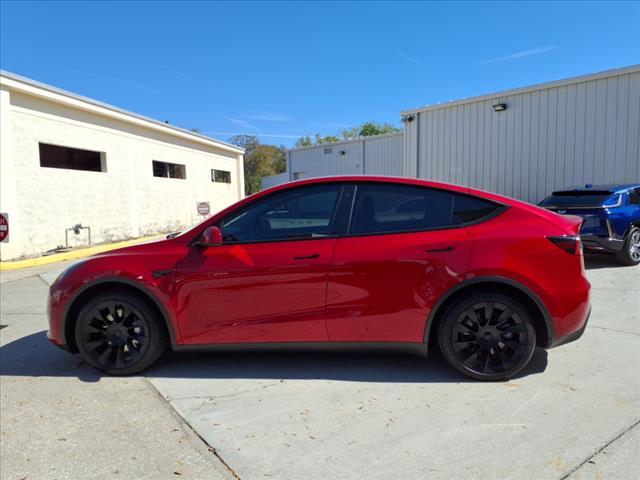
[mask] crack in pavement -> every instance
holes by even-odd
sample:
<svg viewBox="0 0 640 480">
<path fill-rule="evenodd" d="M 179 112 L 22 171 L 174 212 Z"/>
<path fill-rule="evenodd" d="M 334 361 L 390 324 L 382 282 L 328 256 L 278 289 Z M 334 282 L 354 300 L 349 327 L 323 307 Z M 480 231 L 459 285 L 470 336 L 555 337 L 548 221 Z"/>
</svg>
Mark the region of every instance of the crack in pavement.
<svg viewBox="0 0 640 480">
<path fill-rule="evenodd" d="M 47 315 L 47 312 L 8 312 L 2 311 L 1 313 L 3 316 L 8 315 Z"/>
<path fill-rule="evenodd" d="M 590 325 L 589 328 L 593 328 L 611 332 L 620 333 L 637 336 L 640 336 L 640 333 L 638 333 L 627 331 L 614 329 L 592 325 Z"/>
<path fill-rule="evenodd" d="M 566 474 L 558 480 L 566 480 L 575 473 L 586 464 L 595 457 L 601 453 L 609 446 L 621 438 L 635 428 L 640 425 L 640 419 L 634 422 L 631 426 L 625 429 L 589 456 L 582 462 L 578 465 L 572 469 Z"/>
<path fill-rule="evenodd" d="M 294 380 L 301 375 L 305 375 L 310 372 L 317 369 L 317 367 L 313 367 L 292 375 L 258 387 L 223 395 L 197 395 L 182 397 L 176 397 L 172 398 L 163 396 L 168 401 L 176 401 L 192 399 L 207 399 L 212 400 L 216 399 L 231 398 L 242 394 L 254 392 L 263 389 L 278 385 L 290 380 Z"/>
<path fill-rule="evenodd" d="M 192 396 L 180 397 L 173 398 L 167 397 L 167 401 L 177 401 L 193 399 L 207 399 L 211 400 L 218 399 L 230 398 L 247 393 L 255 392 L 256 391 L 274 386 L 284 382 L 284 380 L 280 380 L 280 381 L 273 383 L 268 384 L 258 387 L 240 391 L 233 393 L 222 395 L 196 395 Z"/>
<path fill-rule="evenodd" d="M 228 471 L 234 479 L 241 480 L 237 473 L 234 470 L 222 457 L 213 446 L 209 444 L 207 440 L 192 426 L 190 422 L 175 409 L 171 403 L 160 391 L 153 383 L 150 379 L 145 376 L 142 376 L 151 389 L 161 398 L 165 401 L 165 403 L 169 408 L 187 427 L 207 448 Z"/>
</svg>

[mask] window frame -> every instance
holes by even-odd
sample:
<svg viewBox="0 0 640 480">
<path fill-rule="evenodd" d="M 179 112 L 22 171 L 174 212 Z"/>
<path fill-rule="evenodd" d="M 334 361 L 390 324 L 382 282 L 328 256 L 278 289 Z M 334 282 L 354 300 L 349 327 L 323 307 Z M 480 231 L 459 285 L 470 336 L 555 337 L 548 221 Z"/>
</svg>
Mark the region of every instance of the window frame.
<svg viewBox="0 0 640 480">
<path fill-rule="evenodd" d="M 81 172 L 102 173 L 107 173 L 107 163 L 106 152 L 103 151 L 89 150 L 85 148 L 74 147 L 66 145 L 62 145 L 38 141 L 38 155 L 39 167 L 43 168 Z M 52 147 L 64 149 L 91 153 L 99 155 L 99 163 L 100 169 L 98 170 L 76 168 L 60 167 L 58 166 L 42 165 L 42 146 L 47 147 Z"/>
<path fill-rule="evenodd" d="M 187 171 L 186 164 L 180 164 L 172 162 L 169 162 L 161 160 L 152 159 L 152 177 L 154 178 L 174 180 L 187 180 Z M 184 171 L 184 177 L 170 176 L 159 176 L 155 175 L 155 171 L 154 166 L 155 163 L 160 163 L 168 166 L 171 165 L 183 167 Z M 169 172 L 168 168 L 166 172 Z"/>
<path fill-rule="evenodd" d="M 435 227 L 405 230 L 401 231 L 368 233 L 351 233 L 351 229 L 358 187 L 364 185 L 409 185 L 404 183 L 384 182 L 361 182 L 340 181 L 308 184 L 284 190 L 290 191 L 321 185 L 333 185 L 341 187 L 332 218 L 330 222 L 330 228 L 335 229 L 334 233 L 322 237 L 256 240 L 243 242 L 223 242 L 222 246 L 228 246 L 267 243 L 276 243 L 298 241 L 311 241 L 342 238 L 349 238 L 414 233 L 462 228 L 486 222 L 500 215 L 511 207 L 510 206 L 497 201 L 487 199 L 476 195 L 439 188 L 415 185 L 420 188 L 434 189 L 479 199 L 494 203 L 497 207 L 493 212 L 479 219 L 451 226 Z M 214 226 L 221 228 L 222 223 L 232 216 L 238 215 L 254 206 L 258 203 L 271 198 L 276 195 L 281 194 L 283 190 L 278 190 L 230 212 L 226 215 L 212 223 L 207 223 L 200 228 L 190 241 L 191 245 L 196 244 L 205 229 Z"/>
<path fill-rule="evenodd" d="M 284 190 L 280 190 L 259 198 L 247 205 L 233 211 L 209 226 L 217 226 L 221 230 L 224 237 L 224 231 L 221 225 L 228 219 L 235 216 L 241 215 L 248 210 L 255 207 L 265 201 L 270 201 L 276 196 L 312 187 L 325 186 L 337 187 L 338 191 L 336 202 L 329 223 L 329 228 L 332 233 L 322 236 L 303 238 L 288 238 L 256 240 L 232 242 L 223 241 L 222 246 L 229 246 L 255 244 L 270 243 L 277 243 L 297 241 L 313 241 L 339 238 L 343 235 L 350 213 L 350 208 L 353 205 L 345 205 L 345 203 L 352 204 L 352 199 L 345 200 L 349 190 L 355 191 L 352 185 L 347 182 L 333 182 L 329 183 L 314 183 Z M 192 243 L 197 241 L 202 232 L 200 232 L 192 241 Z M 337 231 L 333 231 L 336 225 L 342 228 Z"/>
<path fill-rule="evenodd" d="M 466 227 L 486 222 L 498 216 L 508 209 L 509 206 L 499 202 L 474 195 L 435 187 L 417 185 L 413 185 L 402 183 L 380 182 L 360 182 L 355 184 L 355 188 L 347 230 L 343 236 L 352 238 L 357 237 L 404 234 L 444 230 L 452 230 Z M 456 195 L 460 195 L 479 199 L 496 205 L 496 207 L 490 214 L 475 220 L 458 224 L 435 227 L 428 227 L 380 232 L 352 233 L 353 220 L 358 196 L 358 187 L 365 185 L 410 186 L 430 190 L 437 190 Z"/>
<path fill-rule="evenodd" d="M 227 170 L 221 170 L 213 168 L 211 170 L 211 179 L 212 183 L 219 183 L 226 184 L 228 185 L 232 183 L 231 171 Z M 215 176 L 216 172 L 222 172 L 229 175 L 228 176 L 229 181 L 216 181 Z"/>
</svg>

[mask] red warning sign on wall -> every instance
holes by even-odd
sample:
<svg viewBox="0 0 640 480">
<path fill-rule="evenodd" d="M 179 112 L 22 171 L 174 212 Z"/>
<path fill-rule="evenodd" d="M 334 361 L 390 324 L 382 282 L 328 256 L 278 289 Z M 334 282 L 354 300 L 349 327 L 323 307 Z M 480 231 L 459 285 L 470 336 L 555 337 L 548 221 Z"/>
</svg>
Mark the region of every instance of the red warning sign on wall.
<svg viewBox="0 0 640 480">
<path fill-rule="evenodd" d="M 4 213 L 0 213 L 0 242 L 8 242 L 9 232 L 9 223 L 8 214 Z"/>
</svg>

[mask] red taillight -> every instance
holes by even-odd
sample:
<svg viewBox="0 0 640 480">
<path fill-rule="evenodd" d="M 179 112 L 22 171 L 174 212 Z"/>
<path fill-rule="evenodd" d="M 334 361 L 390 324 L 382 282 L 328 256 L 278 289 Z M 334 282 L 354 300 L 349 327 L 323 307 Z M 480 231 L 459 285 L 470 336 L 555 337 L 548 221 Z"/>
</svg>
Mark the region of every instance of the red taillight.
<svg viewBox="0 0 640 480">
<path fill-rule="evenodd" d="M 580 255 L 582 252 L 582 247 L 581 242 L 579 236 L 548 236 L 546 238 L 559 248 L 568 253 L 574 255 Z"/>
</svg>

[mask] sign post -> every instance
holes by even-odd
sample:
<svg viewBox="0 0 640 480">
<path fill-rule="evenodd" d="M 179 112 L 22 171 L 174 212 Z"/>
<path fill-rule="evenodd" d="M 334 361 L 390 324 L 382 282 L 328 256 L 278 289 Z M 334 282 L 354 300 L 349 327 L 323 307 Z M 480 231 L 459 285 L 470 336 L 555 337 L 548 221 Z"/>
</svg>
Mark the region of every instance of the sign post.
<svg viewBox="0 0 640 480">
<path fill-rule="evenodd" d="M 0 242 L 8 243 L 9 239 L 9 217 L 7 213 L 0 213 Z"/>
</svg>

